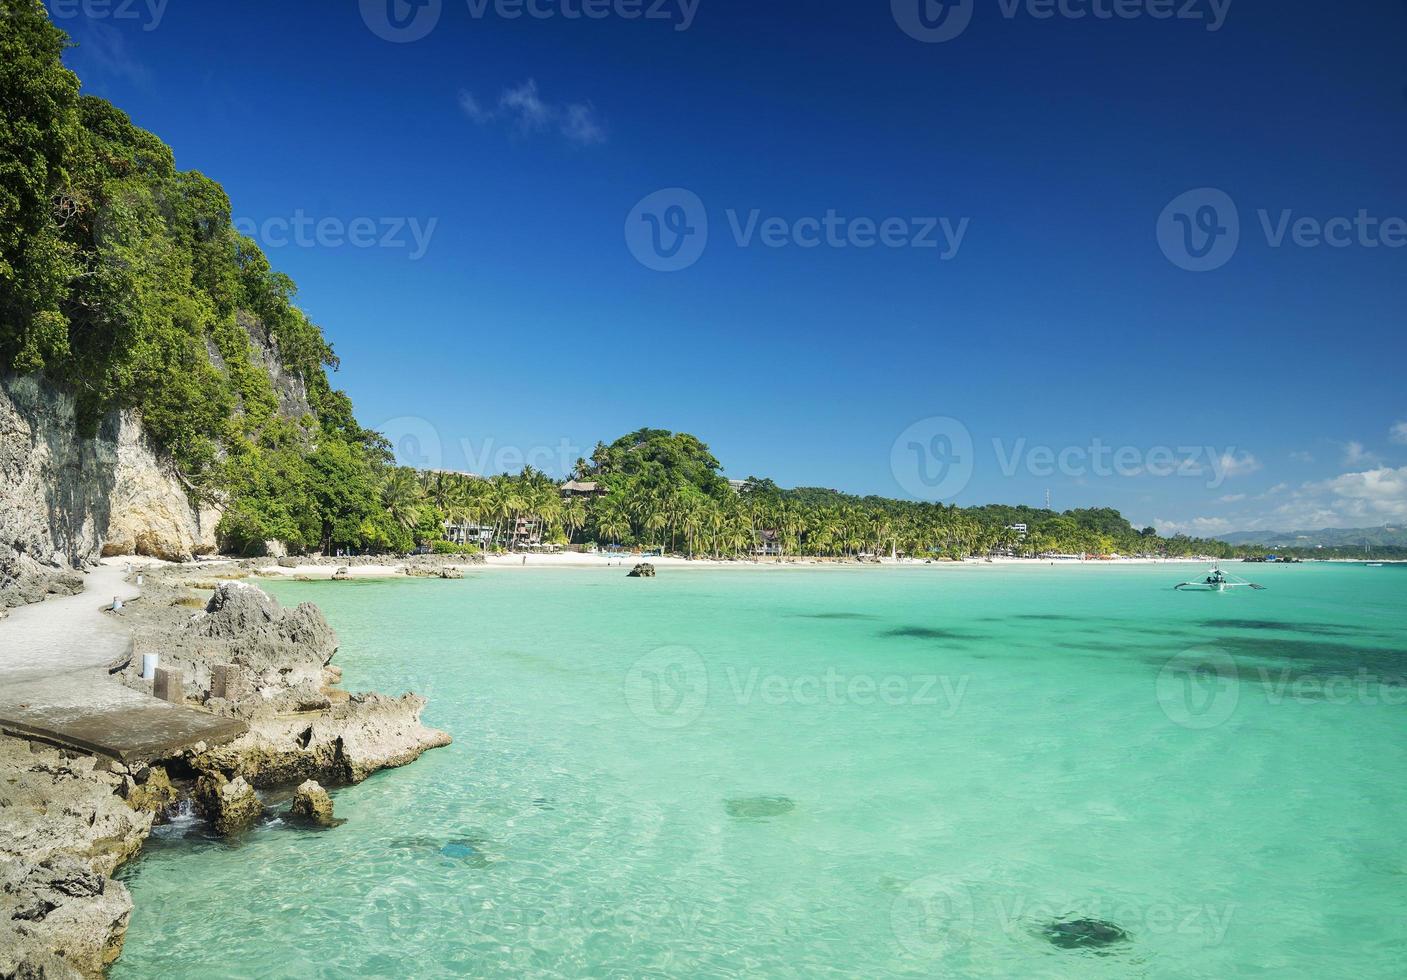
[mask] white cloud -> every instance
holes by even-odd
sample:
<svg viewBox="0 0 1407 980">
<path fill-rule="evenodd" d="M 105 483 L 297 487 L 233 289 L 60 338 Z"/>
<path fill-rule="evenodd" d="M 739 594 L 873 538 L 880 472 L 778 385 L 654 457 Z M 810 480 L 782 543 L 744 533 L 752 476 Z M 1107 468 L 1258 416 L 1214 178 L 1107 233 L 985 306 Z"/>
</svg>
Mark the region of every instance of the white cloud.
<svg viewBox="0 0 1407 980">
<path fill-rule="evenodd" d="M 459 94 L 459 100 L 460 108 L 471 121 L 481 125 L 488 124 L 493 118 L 493 113 L 483 108 L 472 93 L 462 90 Z"/>
<path fill-rule="evenodd" d="M 1312 453 L 1305 451 L 1294 451 L 1289 454 L 1289 458 L 1292 462 L 1303 463 L 1313 463 L 1315 458 Z"/>
<path fill-rule="evenodd" d="M 1181 533 L 1194 537 L 1207 537 L 1233 530 L 1241 526 L 1225 518 L 1198 517 L 1182 522 L 1156 519 L 1152 523 L 1163 537 Z"/>
<path fill-rule="evenodd" d="M 529 79 L 518 86 L 504 91 L 499 102 L 500 108 L 512 117 L 519 129 L 525 132 L 539 131 L 547 126 L 553 114 L 553 110 L 540 98 L 535 80 Z"/>
<path fill-rule="evenodd" d="M 1407 444 L 1407 420 L 1396 422 L 1391 428 L 1389 434 L 1390 439 L 1393 443 L 1400 444 Z"/>
<path fill-rule="evenodd" d="M 1367 450 L 1361 442 L 1351 441 L 1344 445 L 1343 466 L 1359 466 L 1376 464 L 1380 459 L 1375 454 Z"/>
<path fill-rule="evenodd" d="M 1262 465 L 1252 453 L 1237 453 L 1229 451 L 1222 454 L 1218 462 L 1218 470 L 1225 477 L 1233 477 L 1245 475 L 1261 470 Z"/>
<path fill-rule="evenodd" d="M 605 142 L 605 132 L 595 117 L 594 109 L 588 104 L 570 104 L 566 108 L 562 126 L 563 135 L 574 142 L 586 145 Z"/>
<path fill-rule="evenodd" d="M 1341 511 L 1350 517 L 1385 521 L 1407 520 L 1407 467 L 1391 468 L 1383 467 L 1366 471 L 1345 474 L 1310 487 L 1316 489 L 1322 488 L 1335 498 Z"/>
<path fill-rule="evenodd" d="M 555 104 L 540 96 L 536 80 L 529 79 L 518 85 L 504 90 L 493 108 L 486 108 L 472 92 L 461 90 L 458 97 L 461 110 L 474 124 L 485 126 L 499 120 L 507 122 L 519 135 L 529 135 L 554 129 L 570 142 L 583 146 L 605 143 L 607 134 L 592 104 L 579 102 Z"/>
<path fill-rule="evenodd" d="M 1296 531 L 1328 528 L 1367 527 L 1407 522 L 1407 466 L 1396 468 L 1382 467 L 1346 473 L 1326 480 L 1307 482 L 1295 487 L 1281 483 L 1258 495 L 1231 494 L 1219 498 L 1219 502 L 1229 504 L 1251 501 L 1265 501 L 1238 516 L 1193 517 L 1185 520 L 1157 520 L 1153 523 L 1165 534 L 1183 533 L 1195 536 L 1214 536 L 1232 531 Z"/>
</svg>

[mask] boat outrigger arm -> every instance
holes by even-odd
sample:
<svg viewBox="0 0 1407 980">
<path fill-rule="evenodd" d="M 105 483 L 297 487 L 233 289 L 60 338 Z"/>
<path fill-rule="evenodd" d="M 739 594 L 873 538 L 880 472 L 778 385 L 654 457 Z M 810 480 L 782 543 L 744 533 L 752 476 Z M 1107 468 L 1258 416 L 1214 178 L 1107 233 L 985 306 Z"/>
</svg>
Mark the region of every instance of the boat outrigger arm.
<svg viewBox="0 0 1407 980">
<path fill-rule="evenodd" d="M 1225 573 L 1215 565 L 1202 580 L 1185 582 L 1174 587 L 1178 591 L 1202 591 L 1223 592 L 1238 588 L 1248 588 L 1256 590 L 1265 590 L 1264 586 L 1250 582 L 1242 578 Z"/>
</svg>

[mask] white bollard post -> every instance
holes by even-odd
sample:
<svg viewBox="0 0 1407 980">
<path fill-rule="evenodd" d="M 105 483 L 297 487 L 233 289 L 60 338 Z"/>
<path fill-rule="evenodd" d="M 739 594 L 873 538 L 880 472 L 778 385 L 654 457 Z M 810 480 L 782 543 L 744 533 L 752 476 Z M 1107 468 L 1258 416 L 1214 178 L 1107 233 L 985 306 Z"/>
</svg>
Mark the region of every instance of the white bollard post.
<svg viewBox="0 0 1407 980">
<path fill-rule="evenodd" d="M 155 673 L 159 665 L 159 654 L 153 653 L 142 655 L 142 679 L 150 681 L 155 680 Z"/>
</svg>

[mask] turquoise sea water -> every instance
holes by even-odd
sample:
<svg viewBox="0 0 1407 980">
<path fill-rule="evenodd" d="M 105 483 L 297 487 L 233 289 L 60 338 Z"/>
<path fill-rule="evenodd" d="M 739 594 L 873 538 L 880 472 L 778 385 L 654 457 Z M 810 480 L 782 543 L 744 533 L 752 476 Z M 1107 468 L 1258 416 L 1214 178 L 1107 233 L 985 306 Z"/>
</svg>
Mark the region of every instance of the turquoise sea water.
<svg viewBox="0 0 1407 980">
<path fill-rule="evenodd" d="M 273 823 L 232 844 L 167 830 L 125 874 L 137 905 L 116 977 L 316 976 L 1029 977 L 1402 977 L 1407 971 L 1407 568 L 1305 565 L 1245 572 L 1270 589 L 1218 595 L 1170 591 L 1199 566 L 661 570 L 657 580 L 626 580 L 623 569 L 491 569 L 454 581 L 279 583 L 270 587 L 283 602 L 317 601 L 339 632 L 347 687 L 425 693 L 428 721 L 453 733 L 456 744 L 334 795 L 344 826 L 319 833 Z M 1116 924 L 1128 938 L 1100 948 L 1062 948 L 1045 929 L 1081 918 Z"/>
</svg>

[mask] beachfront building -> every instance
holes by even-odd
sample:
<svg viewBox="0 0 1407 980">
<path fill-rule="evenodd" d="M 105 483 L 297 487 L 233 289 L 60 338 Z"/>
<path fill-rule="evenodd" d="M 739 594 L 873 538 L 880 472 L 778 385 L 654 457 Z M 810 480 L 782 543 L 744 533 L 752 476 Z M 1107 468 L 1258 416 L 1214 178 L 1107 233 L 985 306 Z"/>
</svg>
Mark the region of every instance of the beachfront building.
<svg viewBox="0 0 1407 980">
<path fill-rule="evenodd" d="M 535 517 L 520 516 L 508 525 L 505 535 L 510 549 L 514 550 L 534 548 L 541 546 L 542 542 L 542 533 L 541 522 Z"/>
<path fill-rule="evenodd" d="M 780 535 L 774 530 L 764 530 L 758 531 L 758 536 L 752 551 L 753 555 L 763 557 L 779 557 L 782 553 Z"/>
<path fill-rule="evenodd" d="M 491 542 L 493 535 L 493 527 L 465 521 L 461 522 L 446 521 L 444 525 L 446 540 L 459 545 L 474 544 L 484 548 Z"/>
<path fill-rule="evenodd" d="M 591 499 L 607 495 L 608 490 L 604 486 L 594 481 L 586 481 L 570 480 L 560 486 L 561 496 L 565 499 L 580 498 Z"/>
</svg>

